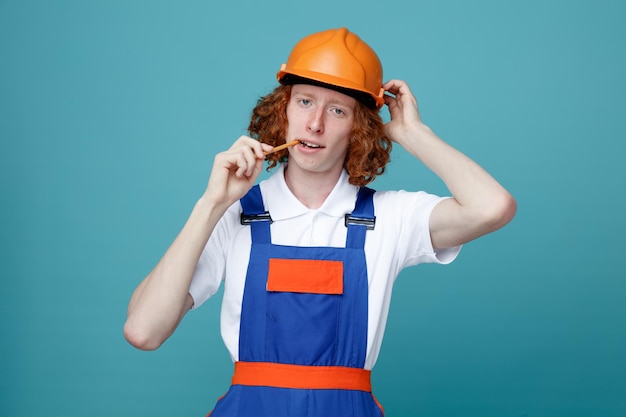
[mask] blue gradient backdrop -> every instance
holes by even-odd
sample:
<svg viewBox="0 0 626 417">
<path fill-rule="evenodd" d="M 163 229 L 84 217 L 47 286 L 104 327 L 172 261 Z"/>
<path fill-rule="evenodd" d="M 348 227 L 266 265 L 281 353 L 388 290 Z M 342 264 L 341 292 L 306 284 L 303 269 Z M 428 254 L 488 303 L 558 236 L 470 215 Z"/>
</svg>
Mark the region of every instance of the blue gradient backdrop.
<svg viewBox="0 0 626 417">
<path fill-rule="evenodd" d="M 60 416 L 204 416 L 227 388 L 232 368 L 219 334 L 219 296 L 185 318 L 178 331 L 160 350 L 148 353 L 135 350 L 123 340 L 122 329 L 129 295 L 167 248 L 205 187 L 213 156 L 245 131 L 249 113 L 257 98 L 275 87 L 274 74 L 295 42 L 304 35 L 330 27 L 347 26 L 376 48 L 385 65 L 385 78 L 407 79 L 418 98 L 424 120 L 443 138 L 479 162 L 512 191 L 519 203 L 518 215 L 507 228 L 466 246 L 457 262 L 447 267 L 428 265 L 404 271 L 397 281 L 386 338 L 374 375 L 375 392 L 390 417 L 410 416 L 465 417 L 626 416 L 626 275 L 623 269 L 626 114 L 626 3 L 622 0 L 576 1 L 318 1 L 26 1 L 0 0 L 0 231 L 0 415 L 9 417 Z M 447 193 L 441 182 L 401 149 L 395 149 L 388 171 L 374 186 Z"/>
</svg>

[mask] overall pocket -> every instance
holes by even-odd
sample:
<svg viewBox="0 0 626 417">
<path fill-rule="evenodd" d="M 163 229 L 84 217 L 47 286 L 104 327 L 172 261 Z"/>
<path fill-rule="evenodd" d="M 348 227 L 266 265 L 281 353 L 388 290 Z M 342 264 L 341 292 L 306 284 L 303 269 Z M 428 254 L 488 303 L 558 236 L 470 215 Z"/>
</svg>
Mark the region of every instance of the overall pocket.
<svg viewBox="0 0 626 417">
<path fill-rule="evenodd" d="M 333 365 L 336 358 L 338 323 L 340 318 L 343 295 L 343 262 L 331 260 L 289 259 L 270 258 L 267 283 L 266 352 L 269 361 L 308 365 Z"/>
</svg>

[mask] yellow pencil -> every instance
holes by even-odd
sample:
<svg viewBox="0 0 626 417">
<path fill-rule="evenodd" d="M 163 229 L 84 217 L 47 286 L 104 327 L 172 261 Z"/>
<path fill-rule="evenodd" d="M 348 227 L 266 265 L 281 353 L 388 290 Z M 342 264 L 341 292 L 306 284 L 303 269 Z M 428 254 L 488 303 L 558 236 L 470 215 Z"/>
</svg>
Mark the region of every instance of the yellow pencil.
<svg viewBox="0 0 626 417">
<path fill-rule="evenodd" d="M 277 146 L 270 152 L 264 152 L 264 155 L 268 155 L 270 154 L 281 150 L 295 145 L 301 142 L 297 139 L 287 143 Z"/>
</svg>

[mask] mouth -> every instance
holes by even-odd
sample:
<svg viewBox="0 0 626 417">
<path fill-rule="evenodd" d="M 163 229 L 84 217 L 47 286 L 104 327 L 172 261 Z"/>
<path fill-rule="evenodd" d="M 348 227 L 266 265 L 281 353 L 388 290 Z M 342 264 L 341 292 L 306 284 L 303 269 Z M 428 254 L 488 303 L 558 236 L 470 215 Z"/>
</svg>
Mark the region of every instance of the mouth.
<svg viewBox="0 0 626 417">
<path fill-rule="evenodd" d="M 311 142 L 303 141 L 305 140 L 300 140 L 300 146 L 301 146 L 312 149 L 320 149 L 324 147 L 322 146 Z"/>
</svg>

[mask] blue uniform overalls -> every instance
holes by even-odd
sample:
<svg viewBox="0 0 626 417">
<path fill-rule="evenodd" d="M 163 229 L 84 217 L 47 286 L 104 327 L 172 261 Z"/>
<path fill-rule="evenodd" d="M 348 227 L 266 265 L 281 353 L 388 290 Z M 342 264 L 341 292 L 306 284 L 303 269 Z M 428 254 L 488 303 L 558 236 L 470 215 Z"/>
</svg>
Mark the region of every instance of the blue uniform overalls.
<svg viewBox="0 0 626 417">
<path fill-rule="evenodd" d="M 242 223 L 250 223 L 252 244 L 242 304 L 239 344 L 239 361 L 235 363 L 235 372 L 230 390 L 218 402 L 210 417 L 322 417 L 382 417 L 383 411 L 371 393 L 370 372 L 363 369 L 366 355 L 368 307 L 368 280 L 364 249 L 366 229 L 374 223 L 373 190 L 364 187 L 360 189 L 353 213 L 346 216 L 347 236 L 345 248 L 325 247 L 298 247 L 272 244 L 270 230 L 271 219 L 264 207 L 258 184 L 241 201 L 243 210 Z"/>
</svg>

